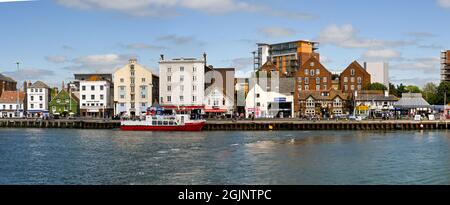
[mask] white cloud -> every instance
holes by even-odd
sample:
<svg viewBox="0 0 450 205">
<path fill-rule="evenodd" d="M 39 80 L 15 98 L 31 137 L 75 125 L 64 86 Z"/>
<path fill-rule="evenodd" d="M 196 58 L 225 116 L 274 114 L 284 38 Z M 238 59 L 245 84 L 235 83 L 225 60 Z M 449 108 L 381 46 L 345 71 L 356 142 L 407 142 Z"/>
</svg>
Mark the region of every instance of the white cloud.
<svg viewBox="0 0 450 205">
<path fill-rule="evenodd" d="M 233 12 L 261 13 L 281 17 L 299 20 L 310 20 L 316 17 L 308 13 L 293 11 L 280 11 L 268 6 L 259 4 L 254 2 L 250 3 L 242 0 L 55 0 L 59 4 L 70 8 L 83 9 L 96 9 L 116 11 L 130 15 L 137 16 L 169 16 L 178 15 L 178 9 L 187 9 L 201 12 L 209 14 L 218 15 Z"/>
<path fill-rule="evenodd" d="M 365 59 L 366 60 L 387 60 L 400 59 L 401 57 L 401 53 L 397 51 L 388 49 L 376 49 L 374 50 L 368 50 L 365 52 L 364 52 L 363 56 Z"/>
<path fill-rule="evenodd" d="M 392 47 L 412 45 L 416 43 L 409 41 L 389 41 L 373 39 L 364 39 L 357 36 L 358 31 L 350 24 L 346 24 L 341 26 L 335 25 L 331 25 L 323 29 L 318 36 L 317 41 L 327 44 L 332 44 L 340 47 L 347 48 L 375 48 Z"/>
<path fill-rule="evenodd" d="M 164 35 L 166 36 L 161 36 L 156 39 L 156 40 L 161 41 L 166 41 L 175 44 L 186 44 L 194 42 L 194 38 L 192 37 L 181 36 L 173 35 Z"/>
<path fill-rule="evenodd" d="M 42 80 L 46 79 L 49 77 L 53 77 L 55 74 L 55 72 L 51 70 L 34 68 L 26 68 L 22 69 L 18 70 L 20 71 L 4 72 L 4 74 L 8 76 L 12 76 L 16 81 L 20 82 L 26 80 L 33 80 L 31 81 Z"/>
<path fill-rule="evenodd" d="M 137 50 L 161 50 L 166 48 L 162 46 L 158 46 L 144 43 L 132 43 L 130 44 L 120 44 L 120 46 L 128 49 Z"/>
<path fill-rule="evenodd" d="M 437 2 L 439 6 L 440 6 L 444 8 L 450 8 L 450 0 L 438 0 Z"/>
<path fill-rule="evenodd" d="M 292 36 L 296 33 L 295 30 L 289 28 L 275 27 L 268 27 L 260 29 L 259 28 L 259 32 L 263 33 L 265 36 L 273 38 L 283 37 Z"/>
<path fill-rule="evenodd" d="M 67 62 L 67 58 L 64 56 L 48 56 L 44 58 L 49 62 L 54 63 L 60 64 L 58 63 L 63 63 Z"/>
<path fill-rule="evenodd" d="M 73 64 L 64 68 L 64 69 L 73 71 L 78 72 L 99 72 L 112 73 L 118 68 L 126 64 L 130 58 L 136 57 L 134 55 L 130 55 L 108 54 L 102 54 L 100 55 L 92 55 L 84 56 L 74 59 L 71 61 Z"/>
<path fill-rule="evenodd" d="M 435 73 L 439 74 L 440 62 L 440 61 L 439 57 L 434 57 L 430 58 L 420 58 L 407 60 L 406 62 L 401 63 L 393 65 L 392 68 L 394 70 L 409 72 L 412 70 L 417 71 L 422 71 L 425 73 Z"/>
<path fill-rule="evenodd" d="M 17 2 L 22 2 L 35 1 L 33 0 L 0 0 L 0 3 Z"/>
</svg>

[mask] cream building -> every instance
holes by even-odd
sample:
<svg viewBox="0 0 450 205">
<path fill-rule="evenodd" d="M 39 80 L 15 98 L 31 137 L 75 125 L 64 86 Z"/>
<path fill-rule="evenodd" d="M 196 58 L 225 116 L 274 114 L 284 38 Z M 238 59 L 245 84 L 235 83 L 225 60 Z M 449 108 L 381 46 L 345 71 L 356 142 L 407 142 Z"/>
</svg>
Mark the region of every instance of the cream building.
<svg viewBox="0 0 450 205">
<path fill-rule="evenodd" d="M 136 59 L 130 59 L 128 64 L 121 68 L 115 71 L 113 75 L 114 87 L 114 91 L 115 115 L 127 116 L 129 117 L 142 115 L 146 113 L 148 107 L 151 107 L 152 103 L 152 90 L 153 86 L 152 81 L 153 77 L 151 71 L 138 64 Z"/>
</svg>

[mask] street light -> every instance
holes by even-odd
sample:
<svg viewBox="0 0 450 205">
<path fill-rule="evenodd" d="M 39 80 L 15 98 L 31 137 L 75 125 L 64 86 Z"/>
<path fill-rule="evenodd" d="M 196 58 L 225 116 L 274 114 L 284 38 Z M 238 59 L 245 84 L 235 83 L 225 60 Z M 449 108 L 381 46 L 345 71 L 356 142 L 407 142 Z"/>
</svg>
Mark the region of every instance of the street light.
<svg viewBox="0 0 450 205">
<path fill-rule="evenodd" d="M 16 112 L 16 117 L 19 117 L 20 113 L 19 112 L 19 105 L 20 107 L 19 100 L 20 95 L 19 93 L 20 87 L 15 89 L 17 89 L 17 97 Z M 16 62 L 18 74 L 19 74 L 19 64 L 21 63 L 17 62 Z M 17 88 L 17 85 L 16 86 Z"/>
</svg>

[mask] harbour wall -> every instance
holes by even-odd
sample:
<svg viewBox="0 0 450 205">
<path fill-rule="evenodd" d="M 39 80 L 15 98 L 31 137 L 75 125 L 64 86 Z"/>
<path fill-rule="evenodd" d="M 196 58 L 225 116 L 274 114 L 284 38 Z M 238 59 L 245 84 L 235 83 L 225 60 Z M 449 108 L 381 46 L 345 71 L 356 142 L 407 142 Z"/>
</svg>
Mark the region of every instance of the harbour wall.
<svg viewBox="0 0 450 205">
<path fill-rule="evenodd" d="M 205 131 L 258 131 L 281 130 L 429 130 L 448 129 L 448 125 L 450 121 L 415 121 L 403 120 L 381 121 L 307 121 L 285 120 L 254 120 L 256 121 L 244 120 L 235 121 L 227 120 L 208 121 L 203 129 Z M 0 127 L 9 128 L 58 128 L 81 129 L 114 129 L 120 127 L 120 121 L 114 120 L 44 120 L 22 119 L 0 119 Z"/>
</svg>

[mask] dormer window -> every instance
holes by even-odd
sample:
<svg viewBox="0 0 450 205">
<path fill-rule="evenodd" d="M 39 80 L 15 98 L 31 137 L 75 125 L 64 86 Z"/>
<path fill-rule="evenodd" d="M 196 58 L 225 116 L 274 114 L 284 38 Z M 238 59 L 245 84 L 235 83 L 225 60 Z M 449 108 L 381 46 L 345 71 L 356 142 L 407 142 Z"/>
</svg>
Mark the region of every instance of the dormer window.
<svg viewBox="0 0 450 205">
<path fill-rule="evenodd" d="M 350 71 L 351 76 L 354 76 L 355 75 L 355 71 L 356 70 L 352 69 Z"/>
</svg>

